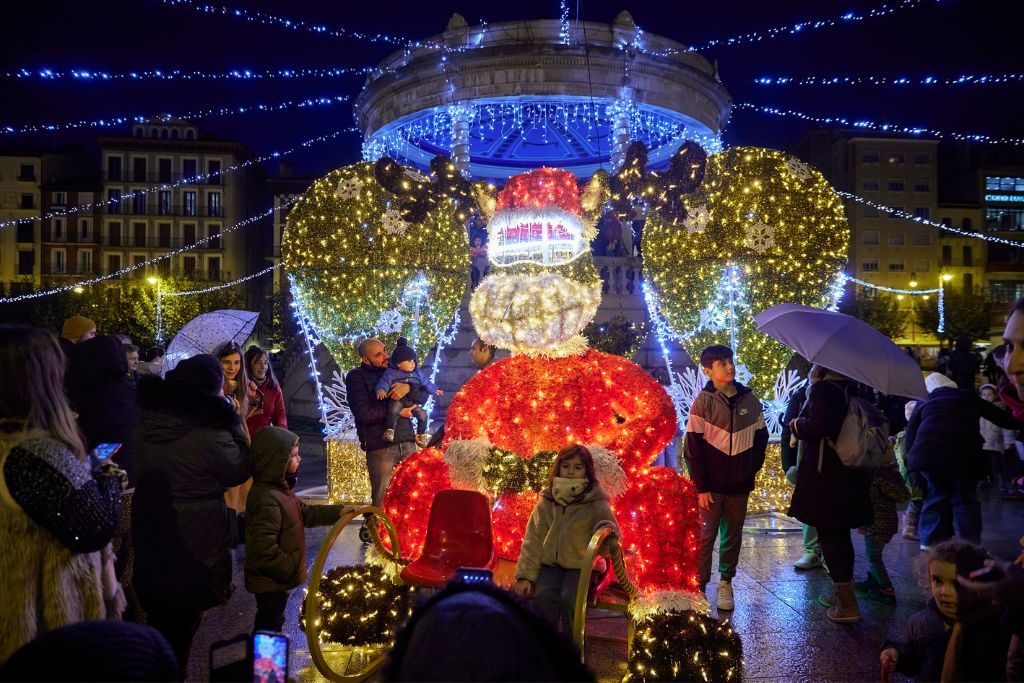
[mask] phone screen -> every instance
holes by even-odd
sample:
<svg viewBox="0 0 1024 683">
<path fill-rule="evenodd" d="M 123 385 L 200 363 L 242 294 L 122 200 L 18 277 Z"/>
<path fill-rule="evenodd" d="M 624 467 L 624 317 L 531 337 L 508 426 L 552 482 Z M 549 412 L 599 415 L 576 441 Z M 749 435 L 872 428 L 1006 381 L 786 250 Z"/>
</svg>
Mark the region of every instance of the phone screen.
<svg viewBox="0 0 1024 683">
<path fill-rule="evenodd" d="M 97 445 L 95 449 L 97 458 L 101 460 L 106 460 L 112 456 L 121 448 L 122 444 L 120 443 L 102 443 Z"/>
<path fill-rule="evenodd" d="M 253 683 L 285 683 L 288 679 L 288 640 L 285 635 L 277 633 L 258 631 L 253 635 Z"/>
</svg>

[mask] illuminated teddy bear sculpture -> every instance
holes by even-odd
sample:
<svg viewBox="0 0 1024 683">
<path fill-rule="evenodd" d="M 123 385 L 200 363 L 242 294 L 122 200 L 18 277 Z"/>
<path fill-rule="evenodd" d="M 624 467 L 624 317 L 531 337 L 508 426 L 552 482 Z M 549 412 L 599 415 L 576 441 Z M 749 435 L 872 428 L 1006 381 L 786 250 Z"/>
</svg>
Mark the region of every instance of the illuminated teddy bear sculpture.
<svg viewBox="0 0 1024 683">
<path fill-rule="evenodd" d="M 645 591 L 694 591 L 697 587 L 698 516 L 692 483 L 671 469 L 650 465 L 676 433 L 678 421 L 669 395 L 641 368 L 627 359 L 589 349 L 580 332 L 591 321 L 600 302 L 601 284 L 588 249 L 599 213 L 609 198 L 609 176 L 600 171 L 580 190 L 570 171 L 541 169 L 513 177 L 497 196 L 485 191 L 477 199 L 488 220 L 490 272 L 474 293 L 470 305 L 475 328 L 483 340 L 512 351 L 512 356 L 482 370 L 462 387 L 449 406 L 443 448 L 422 450 L 406 459 L 393 475 L 382 506 L 398 528 L 403 556 L 414 559 L 421 552 L 431 502 L 437 491 L 452 488 L 477 490 L 492 496 L 495 542 L 499 558 L 516 560 L 525 528 L 557 449 L 576 442 L 587 446 L 593 453 L 599 481 L 612 500 L 634 582 Z"/>
</svg>

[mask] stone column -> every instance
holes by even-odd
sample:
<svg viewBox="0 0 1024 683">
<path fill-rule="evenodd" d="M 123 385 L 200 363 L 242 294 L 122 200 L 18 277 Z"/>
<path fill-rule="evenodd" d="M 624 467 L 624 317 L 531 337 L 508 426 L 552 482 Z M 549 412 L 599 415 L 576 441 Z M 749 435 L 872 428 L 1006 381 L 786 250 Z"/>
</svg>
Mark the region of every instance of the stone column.
<svg viewBox="0 0 1024 683">
<path fill-rule="evenodd" d="M 465 179 L 470 177 L 470 135 L 471 127 L 475 113 L 475 109 L 472 105 L 463 102 L 450 105 L 448 111 L 452 121 L 452 137 L 451 156 L 456 167 Z"/>
</svg>

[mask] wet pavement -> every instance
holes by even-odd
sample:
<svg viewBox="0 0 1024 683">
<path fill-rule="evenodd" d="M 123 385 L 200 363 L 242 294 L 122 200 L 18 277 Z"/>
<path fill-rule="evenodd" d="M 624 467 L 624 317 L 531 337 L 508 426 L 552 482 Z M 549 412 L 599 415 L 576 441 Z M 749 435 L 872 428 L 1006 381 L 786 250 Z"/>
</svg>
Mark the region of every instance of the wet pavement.
<svg viewBox="0 0 1024 683">
<path fill-rule="evenodd" d="M 900 637 L 905 620 L 926 603 L 925 584 L 921 583 L 923 554 L 916 543 L 895 537 L 885 550 L 884 557 L 897 592 L 898 604 L 894 606 L 860 600 L 864 619 L 861 623 L 843 627 L 829 622 L 816 598 L 831 585 L 822 569 L 800 572 L 791 565 L 802 553 L 800 534 L 793 531 L 745 532 L 738 572 L 734 580 L 736 610 L 721 615 L 712 607 L 713 616 L 729 616 L 744 642 L 745 680 L 784 681 L 879 681 L 878 647 L 887 637 Z M 235 592 L 229 603 L 206 614 L 195 640 L 188 680 L 208 680 L 208 653 L 211 644 L 250 630 L 255 608 L 254 598 L 244 590 L 241 549 L 236 553 Z M 592 611 L 588 617 L 587 661 L 601 681 L 619 681 L 625 673 L 625 618 L 614 613 Z M 1007 558 L 1014 558 L 1020 550 L 1018 540 L 1024 532 L 1024 502 L 1007 502 L 982 490 L 984 522 L 983 543 L 992 554 Z M 287 609 L 285 630 L 291 641 L 291 677 L 298 681 L 324 681 L 311 666 L 305 634 L 297 627 L 302 588 L 293 591 Z M 361 563 L 363 547 L 357 538 L 358 525 L 347 526 L 338 541 L 326 566 Z M 327 529 L 307 529 L 307 562 L 311 566 Z M 863 580 L 867 572 L 862 536 L 854 536 L 857 580 Z M 300 490 L 319 482 L 312 470 L 323 467 L 322 463 L 303 463 L 309 474 L 300 479 Z M 709 601 L 714 606 L 717 583 L 709 585 Z"/>
</svg>

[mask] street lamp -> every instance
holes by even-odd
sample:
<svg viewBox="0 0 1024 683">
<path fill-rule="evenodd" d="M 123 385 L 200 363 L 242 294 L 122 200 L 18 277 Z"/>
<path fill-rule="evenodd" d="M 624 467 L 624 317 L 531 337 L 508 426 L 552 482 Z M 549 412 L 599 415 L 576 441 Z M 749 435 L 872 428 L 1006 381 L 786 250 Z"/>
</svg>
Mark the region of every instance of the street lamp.
<svg viewBox="0 0 1024 683">
<path fill-rule="evenodd" d="M 161 283 L 159 277 L 151 276 L 147 278 L 148 283 L 155 287 L 156 299 L 156 328 L 155 332 L 156 342 L 158 346 L 163 346 L 162 331 L 163 316 L 162 309 L 162 300 Z"/>
</svg>

